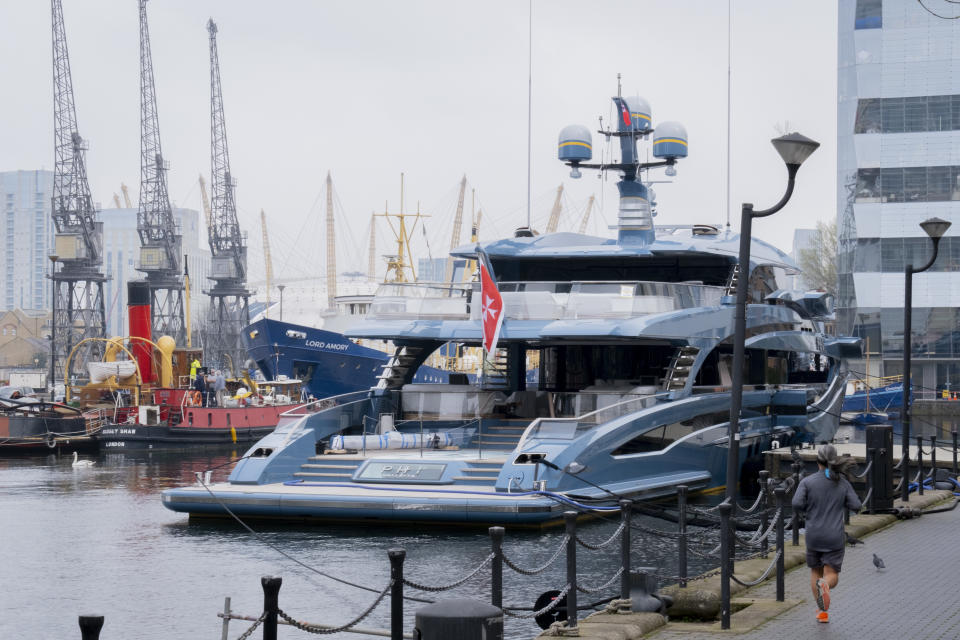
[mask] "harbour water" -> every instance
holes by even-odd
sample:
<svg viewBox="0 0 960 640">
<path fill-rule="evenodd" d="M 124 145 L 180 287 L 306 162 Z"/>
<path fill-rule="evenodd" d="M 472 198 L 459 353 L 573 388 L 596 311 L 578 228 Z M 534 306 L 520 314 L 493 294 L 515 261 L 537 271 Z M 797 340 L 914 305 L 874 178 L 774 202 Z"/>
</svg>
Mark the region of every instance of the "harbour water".
<svg viewBox="0 0 960 640">
<path fill-rule="evenodd" d="M 159 490 L 194 482 L 194 473 L 224 464 L 244 452 L 231 449 L 214 453 L 104 453 L 90 469 L 74 469 L 71 456 L 0 459 L 0 534 L 5 554 L 0 605 L 0 638 L 79 639 L 78 614 L 105 615 L 102 639 L 220 638 L 224 597 L 230 595 L 234 612 L 257 617 L 262 609 L 261 575 L 282 575 L 280 607 L 302 621 L 340 625 L 362 612 L 376 595 L 317 576 L 284 557 L 271 545 L 311 567 L 378 590 L 387 584 L 389 573 L 387 549 L 398 545 L 407 549 L 406 577 L 424 584 L 444 584 L 456 581 L 487 557 L 490 541 L 484 529 L 387 528 L 380 526 L 296 526 L 253 523 L 257 538 L 232 521 L 196 523 L 161 506 Z M 504 549 L 509 557 L 526 567 L 538 566 L 549 558 L 564 534 L 556 529 L 539 532 L 508 529 Z M 563 557 L 545 574 L 529 578 L 504 569 L 504 604 L 531 607 L 539 593 L 565 585 Z M 675 542 L 634 532 L 634 564 L 657 566 L 666 574 L 677 574 Z M 587 585 L 602 585 L 619 567 L 618 544 L 596 553 L 580 548 L 580 580 Z M 489 598 L 489 570 L 452 592 L 440 594 L 407 593 L 428 598 L 461 597 Z M 617 522 L 592 522 L 581 526 L 582 538 L 599 542 L 613 533 Z M 532 638 L 538 630 L 532 620 L 506 619 L 507 638 Z M 368 627 L 389 628 L 389 603 L 384 603 L 362 624 Z M 234 620 L 228 637 L 237 638 L 251 623 Z M 715 563 L 690 557 L 691 575 Z M 281 626 L 280 638 L 306 637 L 304 632 Z M 675 525 L 654 520 L 640 519 L 648 526 L 674 530 Z M 411 629 L 417 602 L 407 602 L 407 629 Z M 225 478 L 229 465 L 213 472 L 213 481 Z M 580 604 L 600 599 L 580 594 Z M 342 634 L 333 637 L 362 637 Z"/>
</svg>

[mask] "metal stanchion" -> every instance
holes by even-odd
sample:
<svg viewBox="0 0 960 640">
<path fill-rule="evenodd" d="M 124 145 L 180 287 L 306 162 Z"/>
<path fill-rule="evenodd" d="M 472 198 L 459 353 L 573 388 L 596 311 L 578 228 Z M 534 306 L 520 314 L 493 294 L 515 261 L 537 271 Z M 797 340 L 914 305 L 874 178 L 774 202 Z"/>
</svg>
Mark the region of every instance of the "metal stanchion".
<svg viewBox="0 0 960 640">
<path fill-rule="evenodd" d="M 573 511 L 566 511 L 564 515 L 566 523 L 567 544 L 566 561 L 566 571 L 569 590 L 567 594 L 566 619 L 567 629 L 575 629 L 577 625 L 577 587 L 576 564 L 576 551 L 577 547 L 576 536 L 577 513 Z"/>
<path fill-rule="evenodd" d="M 726 630 L 730 628 L 730 583 L 731 579 L 730 550 L 730 540 L 731 534 L 730 523 L 730 517 L 733 506 L 725 501 L 719 505 L 719 509 L 721 524 L 720 530 L 721 536 L 721 556 L 720 560 L 721 570 L 721 629 Z"/>
<path fill-rule="evenodd" d="M 393 548 L 388 550 L 388 555 L 391 567 L 391 619 L 390 623 L 391 635 L 391 640 L 403 640 L 403 567 L 406 551 L 402 548 Z"/>
<path fill-rule="evenodd" d="M 491 604 L 496 607 L 502 609 L 503 562 L 503 543 L 505 531 L 503 527 L 495 526 L 489 528 L 489 533 L 491 540 L 493 558 L 491 566 Z"/>
<path fill-rule="evenodd" d="M 776 528 L 776 546 L 778 555 L 776 573 L 777 571 L 776 586 L 776 600 L 783 603 L 785 596 L 784 573 L 784 556 L 785 552 L 784 537 L 784 523 L 785 489 L 781 487 L 777 487 L 774 492 L 776 497 L 776 502 L 778 510 L 778 514 Z M 793 527 L 797 529 L 797 514 L 794 512 L 793 521 Z"/>
<path fill-rule="evenodd" d="M 931 450 L 931 469 L 930 476 L 932 481 L 931 484 L 931 488 L 935 490 L 936 488 L 937 462 L 936 464 L 936 452 L 937 444 L 935 435 L 930 436 Z"/>
<path fill-rule="evenodd" d="M 866 451 L 866 459 L 868 467 L 865 480 L 867 493 L 869 497 L 866 507 L 867 513 L 873 514 L 874 491 L 872 491 L 873 485 L 874 469 L 876 465 L 876 450 L 872 448 L 868 448 Z"/>
<path fill-rule="evenodd" d="M 278 613 L 279 609 L 278 597 L 282 582 L 282 577 L 267 576 L 261 577 L 261 582 L 264 594 L 264 609 L 265 617 L 262 624 L 263 632 L 263 640 L 277 640 Z"/>
<path fill-rule="evenodd" d="M 77 619 L 80 627 L 82 640 L 98 640 L 104 621 L 104 616 L 99 616 L 82 615 Z"/>
<path fill-rule="evenodd" d="M 631 537 L 632 501 L 624 499 L 619 502 L 621 510 L 621 518 L 624 526 L 621 538 L 621 563 L 623 570 L 620 581 L 620 598 L 626 601 L 630 600 L 631 547 Z"/>
<path fill-rule="evenodd" d="M 768 502 L 768 496 L 767 485 L 769 472 L 762 469 L 759 473 L 759 489 L 762 495 L 760 508 L 761 524 L 761 530 L 766 532 L 769 525 Z M 765 534 L 761 540 L 761 549 L 765 559 L 768 555 L 768 538 Z"/>
<path fill-rule="evenodd" d="M 951 431 L 953 448 L 952 471 L 955 477 L 959 473 L 958 470 L 958 432 L 955 428 Z"/>
<path fill-rule="evenodd" d="M 923 495 L 924 491 L 923 482 L 924 478 L 923 474 L 924 470 L 923 464 L 922 441 L 922 436 L 916 436 L 918 450 L 917 455 L 918 472 L 917 476 L 918 480 L 918 495 Z"/>
<path fill-rule="evenodd" d="M 678 563 L 679 585 L 682 589 L 687 586 L 687 554 L 688 550 L 687 546 L 688 542 L 687 537 L 687 497 L 688 487 L 684 485 L 677 486 L 678 496 Z"/>
</svg>

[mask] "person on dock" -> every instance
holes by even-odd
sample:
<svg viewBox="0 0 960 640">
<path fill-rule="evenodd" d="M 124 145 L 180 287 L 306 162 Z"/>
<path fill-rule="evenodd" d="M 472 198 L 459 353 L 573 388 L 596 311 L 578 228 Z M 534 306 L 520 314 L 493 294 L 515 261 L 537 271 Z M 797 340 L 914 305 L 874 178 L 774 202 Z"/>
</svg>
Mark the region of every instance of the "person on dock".
<svg viewBox="0 0 960 640">
<path fill-rule="evenodd" d="M 218 407 L 223 407 L 226 387 L 225 382 L 225 378 L 221 370 L 216 370 L 214 374 L 214 384 L 213 388 L 215 393 L 216 405 Z"/>
<path fill-rule="evenodd" d="M 829 622 L 830 590 L 837 586 L 843 560 L 845 539 L 844 522 L 845 509 L 860 510 L 861 503 L 849 481 L 849 469 L 855 462 L 850 456 L 838 457 L 836 449 L 833 445 L 825 444 L 817 452 L 818 472 L 801 480 L 792 500 L 792 505 L 795 515 L 800 512 L 805 513 L 806 527 L 805 537 L 807 566 L 811 569 L 811 589 L 818 606 L 817 621 L 824 623 Z M 798 525 L 795 519 L 793 527 Z"/>
<path fill-rule="evenodd" d="M 193 389 L 200 395 L 200 406 L 205 407 L 207 406 L 207 396 L 206 377 L 202 372 L 198 372 L 193 382 Z"/>
</svg>

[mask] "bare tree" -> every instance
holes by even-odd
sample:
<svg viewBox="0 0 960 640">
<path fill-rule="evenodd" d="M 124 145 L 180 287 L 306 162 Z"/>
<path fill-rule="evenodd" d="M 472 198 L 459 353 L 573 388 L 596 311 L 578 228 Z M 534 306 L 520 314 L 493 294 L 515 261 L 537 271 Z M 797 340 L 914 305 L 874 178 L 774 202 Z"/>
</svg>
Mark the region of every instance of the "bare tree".
<svg viewBox="0 0 960 640">
<path fill-rule="evenodd" d="M 815 236 L 811 245 L 798 251 L 798 263 L 803 272 L 802 278 L 811 288 L 824 290 L 836 296 L 837 292 L 837 247 L 838 241 L 836 220 L 826 222 L 818 221 Z"/>
</svg>

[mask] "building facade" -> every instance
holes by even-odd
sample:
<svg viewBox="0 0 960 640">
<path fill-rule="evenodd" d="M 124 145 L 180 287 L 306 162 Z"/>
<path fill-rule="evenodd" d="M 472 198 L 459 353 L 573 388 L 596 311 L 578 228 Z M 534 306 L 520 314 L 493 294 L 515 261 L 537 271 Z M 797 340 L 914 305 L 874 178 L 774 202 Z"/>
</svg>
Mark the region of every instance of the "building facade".
<svg viewBox="0 0 960 640">
<path fill-rule="evenodd" d="M 938 259 L 930 270 L 913 276 L 912 348 L 914 391 L 922 396 L 960 387 L 960 20 L 937 17 L 923 7 L 935 8 L 947 18 L 960 13 L 960 5 L 945 2 L 920 4 L 914 0 L 839 0 L 838 103 L 838 330 L 862 337 L 869 357 L 850 367 L 877 377 L 902 374 L 905 265 L 923 266 L 932 254 L 932 243 L 918 224 L 934 215 L 954 223 L 941 242 Z"/>
<path fill-rule="evenodd" d="M 0 280 L 0 310 L 26 309 L 31 310 L 49 309 L 51 292 L 47 275 L 50 271 L 51 263 L 48 256 L 53 253 L 54 229 L 51 212 L 52 200 L 53 172 L 42 170 L 0 172 L 0 237 L 3 241 L 0 262 L 3 271 Z"/>
</svg>

